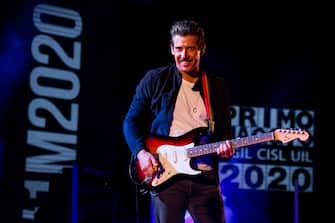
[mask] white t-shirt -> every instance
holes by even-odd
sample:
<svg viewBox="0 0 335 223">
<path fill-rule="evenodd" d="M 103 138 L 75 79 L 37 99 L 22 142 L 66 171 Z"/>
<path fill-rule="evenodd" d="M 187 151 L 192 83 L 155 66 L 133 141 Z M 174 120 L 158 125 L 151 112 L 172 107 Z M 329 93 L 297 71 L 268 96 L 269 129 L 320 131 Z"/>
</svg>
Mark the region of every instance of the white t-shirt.
<svg viewBox="0 0 335 223">
<path fill-rule="evenodd" d="M 170 136 L 179 136 L 184 134 L 196 128 L 201 127 L 207 127 L 207 114 L 204 102 L 201 96 L 199 91 L 194 91 L 192 90 L 194 83 L 189 82 L 183 79 L 182 78 L 182 82 L 176 101 L 175 109 L 173 115 L 173 120 L 170 129 Z"/>
</svg>

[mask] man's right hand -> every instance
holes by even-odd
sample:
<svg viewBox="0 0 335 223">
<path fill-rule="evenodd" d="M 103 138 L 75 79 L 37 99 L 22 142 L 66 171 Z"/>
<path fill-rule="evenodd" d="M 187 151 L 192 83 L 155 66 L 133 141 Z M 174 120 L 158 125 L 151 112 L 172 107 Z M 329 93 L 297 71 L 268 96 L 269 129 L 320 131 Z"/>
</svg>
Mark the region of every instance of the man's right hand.
<svg viewBox="0 0 335 223">
<path fill-rule="evenodd" d="M 138 166 L 147 178 L 148 177 L 152 178 L 155 174 L 158 168 L 158 162 L 154 156 L 149 152 L 145 149 L 141 149 L 137 154 Z"/>
</svg>

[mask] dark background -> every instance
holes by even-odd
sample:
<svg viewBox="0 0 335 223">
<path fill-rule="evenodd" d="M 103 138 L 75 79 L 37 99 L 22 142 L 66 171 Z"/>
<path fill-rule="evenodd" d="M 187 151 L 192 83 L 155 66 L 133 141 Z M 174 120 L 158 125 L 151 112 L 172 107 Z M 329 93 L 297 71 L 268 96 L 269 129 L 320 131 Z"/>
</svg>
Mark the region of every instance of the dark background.
<svg viewBox="0 0 335 223">
<path fill-rule="evenodd" d="M 172 57 L 169 53 L 169 28 L 172 22 L 179 19 L 195 19 L 206 29 L 207 53 L 202 60 L 205 68 L 227 79 L 231 87 L 232 103 L 236 105 L 272 107 L 314 110 L 316 115 L 315 148 L 321 150 L 320 129 L 320 102 L 317 94 L 322 74 L 321 67 L 322 24 L 326 22 L 318 5 L 285 4 L 257 5 L 255 3 L 231 5 L 224 2 L 217 3 L 186 1 L 157 1 L 153 0 L 131 1 L 96 1 L 89 3 L 78 1 L 57 1 L 39 1 L 75 9 L 82 15 L 84 27 L 81 37 L 82 47 L 82 62 L 80 75 L 81 87 L 78 103 L 80 107 L 78 138 L 78 157 L 80 184 L 79 188 L 81 217 L 88 222 L 135 222 L 139 216 L 144 223 L 149 221 L 148 195 L 139 195 L 136 201 L 137 190 L 128 177 L 128 168 L 130 153 L 124 141 L 122 133 L 122 121 L 134 92 L 136 85 L 146 70 L 172 61 Z M 27 79 L 32 62 L 30 51 L 31 39 L 36 31 L 32 26 L 31 17 L 35 2 L 13 0 L 1 3 L 0 32 L 0 79 L 0 154 L 2 193 L 2 208 L 10 201 L 21 202 L 19 194 L 13 195 L 16 187 L 20 187 L 20 176 L 23 167 L 20 149 L 24 148 L 23 135 L 26 121 Z M 314 164 L 315 168 L 315 194 L 301 200 L 315 205 L 301 205 L 304 209 L 300 221 L 305 222 L 312 218 L 319 218 L 318 210 L 321 187 L 322 164 L 326 158 L 325 153 L 315 152 Z M 292 213 L 280 214 L 280 208 L 286 202 L 279 199 L 282 195 L 279 193 L 272 197 L 274 206 L 268 207 L 268 215 L 274 214 L 273 222 L 284 222 Z M 58 211 L 57 206 L 41 208 L 40 220 L 45 222 Z M 56 186 L 60 182 L 69 183 L 69 175 L 65 174 L 54 180 Z M 7 209 L 7 215 L 19 215 L 15 209 L 19 204 Z M 61 203 L 67 201 L 56 196 L 51 198 Z M 55 186 L 55 194 L 66 191 Z M 254 192 L 255 196 L 263 196 L 262 192 Z M 17 172 L 16 178 L 12 176 L 13 172 Z M 137 209 L 137 201 L 141 204 Z"/>
</svg>

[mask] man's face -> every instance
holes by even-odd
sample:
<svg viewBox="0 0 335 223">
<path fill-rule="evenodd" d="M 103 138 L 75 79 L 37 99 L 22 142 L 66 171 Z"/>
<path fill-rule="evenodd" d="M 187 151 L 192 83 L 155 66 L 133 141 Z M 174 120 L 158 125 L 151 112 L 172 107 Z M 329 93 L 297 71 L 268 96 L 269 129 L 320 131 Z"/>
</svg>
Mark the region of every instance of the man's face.
<svg viewBox="0 0 335 223">
<path fill-rule="evenodd" d="M 186 73 L 192 76 L 194 76 L 198 75 L 198 72 L 200 64 L 201 50 L 198 46 L 197 42 L 198 40 L 197 36 L 191 35 L 183 36 L 177 35 L 172 38 L 173 43 L 170 47 L 171 49 L 171 53 L 174 57 L 176 65 L 178 69 L 181 73 Z"/>
</svg>

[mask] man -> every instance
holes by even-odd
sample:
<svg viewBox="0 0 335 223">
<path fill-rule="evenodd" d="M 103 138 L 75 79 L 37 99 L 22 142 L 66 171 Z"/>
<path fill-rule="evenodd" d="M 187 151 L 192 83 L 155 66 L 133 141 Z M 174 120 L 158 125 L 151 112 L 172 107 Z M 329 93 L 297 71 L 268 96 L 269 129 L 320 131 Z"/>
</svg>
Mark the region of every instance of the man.
<svg viewBox="0 0 335 223">
<path fill-rule="evenodd" d="M 231 126 L 230 107 L 227 87 L 223 79 L 205 72 L 200 65 L 201 58 L 206 50 L 204 30 L 197 22 L 184 20 L 175 22 L 170 29 L 171 40 L 170 45 L 170 51 L 174 58 L 175 63 L 149 70 L 137 86 L 136 91 L 123 124 L 124 135 L 136 162 L 136 169 L 144 183 L 150 184 L 150 191 L 157 223 L 176 223 L 183 222 L 186 211 L 190 213 L 194 222 L 209 223 L 225 223 L 222 197 L 218 177 L 218 159 L 230 159 L 234 153 L 234 149 L 227 140 L 212 151 L 207 153 L 205 147 L 201 155 L 190 158 L 185 155 L 188 148 L 193 145 L 204 145 L 208 143 L 230 139 L 231 135 Z M 183 145 L 184 138 L 190 135 L 194 144 Z M 151 148 L 158 144 L 162 144 L 159 148 Z M 151 136 L 158 136 L 156 139 Z M 150 144 L 147 139 L 151 139 Z"/>
</svg>

